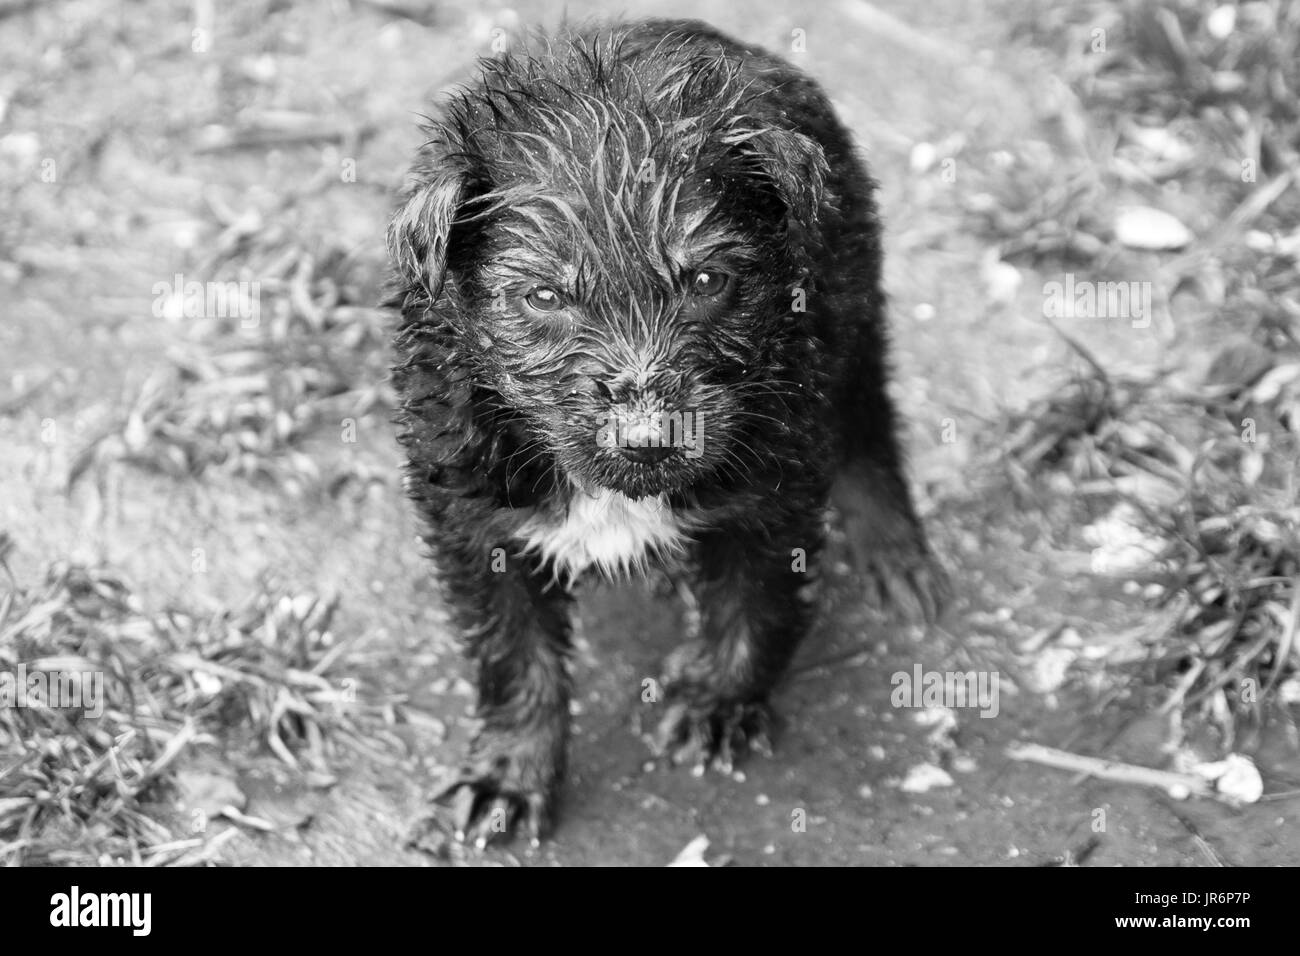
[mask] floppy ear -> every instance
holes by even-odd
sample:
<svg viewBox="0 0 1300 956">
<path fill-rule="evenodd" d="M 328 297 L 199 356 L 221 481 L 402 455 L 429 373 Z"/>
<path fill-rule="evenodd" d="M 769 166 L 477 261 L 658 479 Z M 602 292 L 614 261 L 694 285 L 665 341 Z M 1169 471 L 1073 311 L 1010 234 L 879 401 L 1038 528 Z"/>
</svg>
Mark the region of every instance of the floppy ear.
<svg viewBox="0 0 1300 956">
<path fill-rule="evenodd" d="M 799 132 L 773 127 L 766 127 L 737 133 L 730 141 L 751 172 L 770 185 L 784 205 L 791 220 L 806 231 L 816 225 L 822 204 L 826 197 L 825 183 L 829 168 L 823 149 L 813 139 Z"/>
<path fill-rule="evenodd" d="M 405 189 L 400 207 L 389 224 L 387 238 L 389 255 L 403 285 L 426 288 L 431 300 L 439 296 L 445 280 L 453 232 L 459 212 L 469 198 L 469 175 L 463 163 L 445 155 L 430 158 L 416 167 L 414 182 Z"/>
</svg>

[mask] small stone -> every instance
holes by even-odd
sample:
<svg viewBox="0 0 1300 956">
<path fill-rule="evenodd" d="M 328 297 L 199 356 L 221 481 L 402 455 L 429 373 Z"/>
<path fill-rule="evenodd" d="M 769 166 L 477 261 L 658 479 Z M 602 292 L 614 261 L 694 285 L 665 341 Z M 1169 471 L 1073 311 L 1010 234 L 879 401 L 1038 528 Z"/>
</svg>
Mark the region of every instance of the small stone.
<svg viewBox="0 0 1300 956">
<path fill-rule="evenodd" d="M 1135 249 L 1158 251 L 1180 249 L 1188 245 L 1194 237 L 1190 230 L 1178 219 L 1166 212 L 1150 207 L 1125 207 L 1118 215 L 1114 225 L 1116 239 L 1124 246 Z"/>
<path fill-rule="evenodd" d="M 941 768 L 931 764 L 920 764 L 910 769 L 900 785 L 900 789 L 904 792 L 913 793 L 925 793 L 932 789 L 952 786 L 954 782 L 951 776 Z"/>
</svg>

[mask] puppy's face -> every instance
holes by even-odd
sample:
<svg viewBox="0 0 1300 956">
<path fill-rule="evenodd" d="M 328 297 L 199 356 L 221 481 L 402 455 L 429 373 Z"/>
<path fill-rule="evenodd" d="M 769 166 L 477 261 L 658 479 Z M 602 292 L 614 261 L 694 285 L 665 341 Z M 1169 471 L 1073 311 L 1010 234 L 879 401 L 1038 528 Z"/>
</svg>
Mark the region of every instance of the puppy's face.
<svg viewBox="0 0 1300 956">
<path fill-rule="evenodd" d="M 752 436 L 776 423 L 780 344 L 801 329 L 803 316 L 791 309 L 805 270 L 803 245 L 815 231 L 825 165 L 820 149 L 804 135 L 758 122 L 743 111 L 739 80 L 718 70 L 716 61 L 632 66 L 609 51 L 603 63 L 586 56 L 492 63 L 482 84 L 452 101 L 417 172 L 418 183 L 393 225 L 391 240 L 402 277 L 426 292 L 432 319 L 449 323 L 478 380 L 518 415 L 533 439 L 528 451 L 545 452 L 579 488 L 605 487 L 635 498 L 678 490 L 710 477 L 759 467 Z"/>
</svg>

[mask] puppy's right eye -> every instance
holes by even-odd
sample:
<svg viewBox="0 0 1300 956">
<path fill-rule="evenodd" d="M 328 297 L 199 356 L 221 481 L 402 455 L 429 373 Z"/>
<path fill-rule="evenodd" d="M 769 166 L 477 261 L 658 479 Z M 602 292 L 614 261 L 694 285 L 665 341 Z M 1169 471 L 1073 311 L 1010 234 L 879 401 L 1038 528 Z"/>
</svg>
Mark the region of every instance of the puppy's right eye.
<svg viewBox="0 0 1300 956">
<path fill-rule="evenodd" d="M 524 297 L 524 301 L 531 310 L 545 313 L 557 311 L 564 307 L 564 300 L 562 295 L 555 289 L 548 287 L 537 287 L 528 292 Z"/>
<path fill-rule="evenodd" d="M 691 293 L 697 296 L 708 297 L 714 297 L 719 295 L 727 288 L 730 278 L 726 273 L 712 269 L 705 269 L 697 272 L 691 280 Z"/>
</svg>

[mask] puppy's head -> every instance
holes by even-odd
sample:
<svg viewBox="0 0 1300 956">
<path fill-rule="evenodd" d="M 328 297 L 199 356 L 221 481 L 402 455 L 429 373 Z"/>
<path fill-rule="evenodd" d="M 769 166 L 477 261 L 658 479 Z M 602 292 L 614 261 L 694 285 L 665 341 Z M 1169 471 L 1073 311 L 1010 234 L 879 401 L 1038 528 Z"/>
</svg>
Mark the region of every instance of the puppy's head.
<svg viewBox="0 0 1300 956">
<path fill-rule="evenodd" d="M 816 240 L 827 163 L 819 146 L 807 136 L 754 115 L 752 92 L 721 57 L 668 48 L 656 56 L 626 56 L 616 39 L 556 43 L 544 54 L 487 61 L 480 82 L 451 98 L 415 168 L 415 181 L 390 228 L 390 248 L 402 283 L 428 304 L 430 320 L 448 323 L 478 380 L 523 421 L 535 442 L 579 488 L 605 487 L 635 498 L 677 490 L 714 476 L 760 467 L 763 430 L 782 427 L 772 414 L 779 406 L 783 349 L 792 338 L 808 334 L 792 304 L 807 276 L 809 249 Z"/>
</svg>

